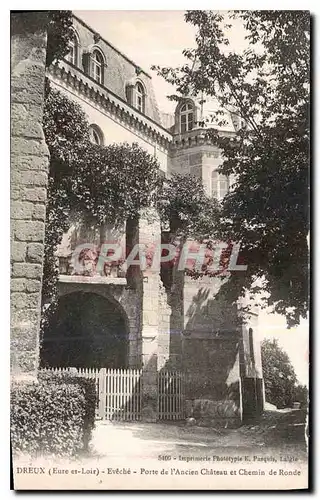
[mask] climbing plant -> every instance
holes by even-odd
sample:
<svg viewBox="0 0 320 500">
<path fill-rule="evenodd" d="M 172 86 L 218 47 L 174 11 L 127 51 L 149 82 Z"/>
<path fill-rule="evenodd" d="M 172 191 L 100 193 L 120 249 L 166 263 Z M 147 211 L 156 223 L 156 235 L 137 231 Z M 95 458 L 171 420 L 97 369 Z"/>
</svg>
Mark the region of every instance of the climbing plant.
<svg viewBox="0 0 320 500">
<path fill-rule="evenodd" d="M 48 81 L 46 87 L 43 125 L 46 140 L 50 153 L 50 164 L 46 224 L 44 273 L 43 280 L 43 302 L 44 306 L 43 325 L 47 322 L 56 301 L 57 291 L 58 268 L 55 253 L 64 233 L 69 229 L 72 217 L 86 218 L 96 225 L 111 224 L 116 228 L 122 226 L 126 219 L 135 217 L 141 210 L 155 203 L 162 182 L 157 160 L 136 144 L 114 144 L 104 147 L 90 143 L 89 122 L 81 107 L 60 92 L 51 88 Z"/>
</svg>

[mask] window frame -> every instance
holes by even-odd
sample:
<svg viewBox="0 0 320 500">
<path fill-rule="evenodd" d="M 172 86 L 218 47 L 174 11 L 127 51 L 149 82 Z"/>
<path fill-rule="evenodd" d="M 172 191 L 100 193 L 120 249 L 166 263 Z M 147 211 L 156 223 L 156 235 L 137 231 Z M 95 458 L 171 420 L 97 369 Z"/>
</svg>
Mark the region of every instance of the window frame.
<svg viewBox="0 0 320 500">
<path fill-rule="evenodd" d="M 146 94 L 144 86 L 140 81 L 138 81 L 135 86 L 135 108 L 140 112 L 144 114 L 145 112 L 145 98 Z M 139 100 L 140 98 L 140 102 L 139 104 Z"/>
<path fill-rule="evenodd" d="M 230 189 L 230 177 L 225 175 L 218 172 L 217 169 L 213 169 L 211 173 L 211 177 L 210 179 L 211 183 L 211 187 L 210 192 L 212 198 L 216 198 L 219 201 L 223 200 L 224 197 L 229 193 Z M 227 188 L 223 194 L 222 193 L 221 185 L 223 181 L 224 182 L 226 183 Z M 213 188 L 215 184 L 215 191 Z"/>
<path fill-rule="evenodd" d="M 189 132 L 194 129 L 195 121 L 195 112 L 194 105 L 190 102 L 185 102 L 180 106 L 179 111 L 179 130 L 180 134 L 183 134 Z"/>
<path fill-rule="evenodd" d="M 103 133 L 101 129 L 98 125 L 94 124 L 90 124 L 89 129 L 90 135 L 90 139 L 93 144 L 101 146 L 104 146 L 104 137 Z M 99 138 L 98 139 L 98 141 L 95 140 L 95 137 Z"/>
<path fill-rule="evenodd" d="M 73 66 L 78 66 L 79 54 L 79 39 L 78 35 L 74 29 L 73 32 L 73 36 L 69 43 L 70 51 L 66 54 L 65 58 L 69 63 L 75 65 Z M 71 49 L 72 51 L 72 58 L 71 55 Z"/>
<path fill-rule="evenodd" d="M 98 83 L 102 85 L 104 82 L 104 74 L 103 74 L 105 63 L 104 57 L 102 53 L 99 48 L 94 48 L 91 55 L 90 62 L 90 76 Z M 97 68 L 99 68 L 99 77 L 98 75 Z"/>
</svg>

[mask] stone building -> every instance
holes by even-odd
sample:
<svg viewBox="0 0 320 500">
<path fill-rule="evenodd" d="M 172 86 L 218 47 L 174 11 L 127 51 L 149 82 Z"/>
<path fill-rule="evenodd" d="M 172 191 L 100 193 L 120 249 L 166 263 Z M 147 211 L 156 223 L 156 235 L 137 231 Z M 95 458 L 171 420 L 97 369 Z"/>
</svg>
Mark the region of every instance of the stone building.
<svg viewBox="0 0 320 500">
<path fill-rule="evenodd" d="M 201 417 L 240 419 L 260 412 L 263 404 L 260 347 L 257 338 L 258 316 L 253 316 L 251 324 L 241 325 L 237 308 L 215 297 L 222 281 L 218 278 L 204 277 L 195 281 L 174 268 L 169 287 L 164 280 L 159 267 L 136 275 L 133 287 L 122 267 L 110 268 L 108 274 L 83 267 L 83 272 L 75 272 L 72 255 L 79 244 L 87 243 L 98 245 L 115 237 L 110 227 L 90 228 L 74 223 L 64 238 L 58 252 L 60 270 L 59 287 L 60 301 L 54 330 L 45 336 L 41 363 L 53 366 L 90 366 L 118 368 L 143 368 L 143 390 L 150 400 L 145 415 L 151 419 L 156 411 L 156 374 L 162 370 L 179 370 L 185 374 L 185 396 L 188 410 Z M 48 74 L 52 86 L 80 104 L 90 123 L 92 142 L 103 145 L 125 142 L 136 142 L 157 158 L 163 175 L 191 173 L 201 178 L 207 194 L 221 199 L 228 190 L 230 180 L 217 172 L 221 159 L 217 147 L 204 138 L 203 130 L 196 125 L 203 114 L 210 111 L 210 102 L 205 109 L 192 99 L 181 100 L 172 116 L 160 112 L 153 89 L 151 76 L 113 46 L 80 19 L 74 16 L 74 35 L 67 58 L 49 67 Z M 158 244 L 165 236 L 156 213 L 152 223 L 142 213 L 134 228 L 124 222 L 124 232 L 116 237 L 126 245 L 135 243 Z M 14 249 L 33 255 L 37 249 L 33 239 L 23 239 L 24 224 L 18 221 L 15 236 Z M 30 199 L 24 193 L 23 203 L 32 203 L 29 227 L 43 224 L 43 217 L 35 219 L 42 205 L 42 198 Z M 233 135 L 237 124 L 233 116 L 227 116 L 227 124 L 219 133 Z M 31 287 L 37 259 L 28 261 L 31 275 L 21 277 Z M 15 286 L 20 286 L 20 277 L 16 273 Z M 41 195 L 41 183 L 36 192 Z"/>
</svg>

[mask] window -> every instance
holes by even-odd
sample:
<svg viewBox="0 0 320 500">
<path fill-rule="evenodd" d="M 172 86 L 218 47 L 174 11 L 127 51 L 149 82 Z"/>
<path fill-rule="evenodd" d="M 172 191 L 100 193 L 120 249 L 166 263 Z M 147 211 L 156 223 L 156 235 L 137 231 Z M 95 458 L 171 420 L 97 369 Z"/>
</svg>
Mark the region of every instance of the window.
<svg viewBox="0 0 320 500">
<path fill-rule="evenodd" d="M 221 200 L 225 197 L 229 190 L 229 178 L 226 176 L 222 174 L 218 173 L 218 171 L 214 170 L 211 175 L 211 196 L 216 199 Z"/>
<path fill-rule="evenodd" d="M 95 144 L 102 146 L 103 146 L 104 142 L 104 139 L 103 134 L 100 128 L 96 125 L 90 125 L 90 138 L 92 143 Z"/>
<path fill-rule="evenodd" d="M 216 200 L 219 196 L 218 195 L 218 172 L 215 170 L 214 170 L 211 175 L 211 194 L 212 198 L 216 198 Z"/>
<path fill-rule="evenodd" d="M 220 199 L 223 199 L 225 197 L 229 190 L 229 184 L 228 177 L 224 175 L 220 174 L 219 177 L 219 188 L 220 192 L 219 195 Z"/>
<path fill-rule="evenodd" d="M 142 113 L 144 113 L 145 109 L 145 92 L 143 86 L 139 81 L 136 85 L 136 105 L 135 107 Z"/>
<path fill-rule="evenodd" d="M 66 56 L 66 60 L 67 60 L 72 64 L 76 66 L 78 65 L 78 39 L 76 34 L 74 32 L 74 34 L 71 41 L 70 40 L 69 45 L 70 49 L 69 52 Z"/>
<path fill-rule="evenodd" d="M 192 104 L 188 103 L 185 103 L 180 109 L 180 133 L 184 133 L 189 131 L 192 130 L 194 123 L 194 113 Z"/>
<path fill-rule="evenodd" d="M 90 74 L 94 80 L 101 84 L 103 83 L 103 70 L 104 62 L 102 54 L 97 50 L 94 50 L 92 54 L 91 61 L 91 69 Z"/>
</svg>

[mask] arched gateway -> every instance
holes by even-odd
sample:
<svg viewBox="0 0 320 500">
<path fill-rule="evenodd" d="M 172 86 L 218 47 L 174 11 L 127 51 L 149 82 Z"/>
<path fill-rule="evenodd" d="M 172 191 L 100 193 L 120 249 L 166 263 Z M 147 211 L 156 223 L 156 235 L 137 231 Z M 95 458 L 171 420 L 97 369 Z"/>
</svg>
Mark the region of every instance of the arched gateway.
<svg viewBox="0 0 320 500">
<path fill-rule="evenodd" d="M 127 368 L 128 352 L 128 333 L 127 318 L 121 306 L 117 301 L 92 293 L 78 291 L 61 296 L 59 300 L 58 307 L 50 326 L 45 330 L 41 351 L 41 362 L 42 366 L 89 368 Z"/>
</svg>

